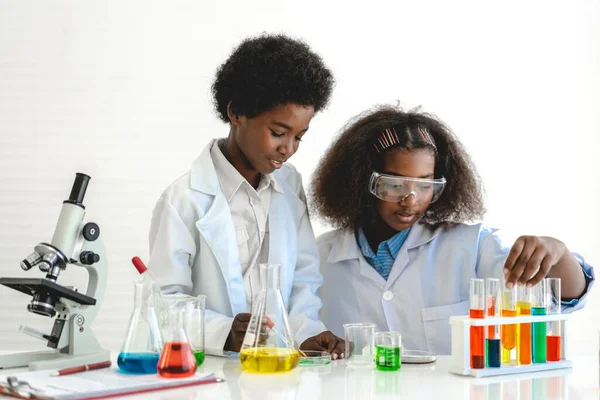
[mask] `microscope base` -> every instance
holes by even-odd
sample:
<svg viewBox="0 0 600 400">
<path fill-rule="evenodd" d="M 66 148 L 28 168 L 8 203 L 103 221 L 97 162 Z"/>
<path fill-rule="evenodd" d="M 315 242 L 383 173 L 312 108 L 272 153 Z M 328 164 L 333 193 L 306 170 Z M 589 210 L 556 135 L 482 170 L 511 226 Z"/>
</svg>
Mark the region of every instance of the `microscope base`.
<svg viewBox="0 0 600 400">
<path fill-rule="evenodd" d="M 108 361 L 112 358 L 109 350 L 104 350 L 94 353 L 74 355 L 64 354 L 57 351 L 43 351 L 19 353 L 0 355 L 0 368 L 12 368 L 29 367 L 30 371 L 43 370 L 49 370 L 69 368 L 83 365 Z"/>
</svg>

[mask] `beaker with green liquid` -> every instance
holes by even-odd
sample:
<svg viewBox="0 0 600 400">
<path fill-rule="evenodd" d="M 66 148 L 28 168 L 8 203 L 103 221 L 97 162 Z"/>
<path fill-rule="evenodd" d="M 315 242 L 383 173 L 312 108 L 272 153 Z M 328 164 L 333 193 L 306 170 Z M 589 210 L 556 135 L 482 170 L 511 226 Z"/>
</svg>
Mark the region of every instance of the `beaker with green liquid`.
<svg viewBox="0 0 600 400">
<path fill-rule="evenodd" d="M 203 295 L 191 296 L 179 293 L 174 294 L 167 294 L 162 296 L 164 302 L 167 306 L 169 313 L 173 313 L 178 310 L 182 310 L 182 317 L 184 330 L 195 357 L 197 366 L 200 367 L 205 359 L 205 306 L 206 296 Z M 170 326 L 163 326 L 163 334 L 171 328 Z"/>
<path fill-rule="evenodd" d="M 396 371 L 400 369 L 401 365 L 401 335 L 397 332 L 377 332 L 374 337 L 375 351 L 375 364 L 377 370 L 386 371 Z"/>
</svg>

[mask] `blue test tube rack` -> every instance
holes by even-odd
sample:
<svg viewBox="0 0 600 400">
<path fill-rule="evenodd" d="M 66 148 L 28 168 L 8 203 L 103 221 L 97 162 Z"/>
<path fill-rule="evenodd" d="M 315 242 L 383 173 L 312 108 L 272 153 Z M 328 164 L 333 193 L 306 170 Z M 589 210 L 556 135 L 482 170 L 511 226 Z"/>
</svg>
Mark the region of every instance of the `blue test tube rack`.
<svg viewBox="0 0 600 400">
<path fill-rule="evenodd" d="M 570 314 L 554 314 L 550 315 L 536 315 L 509 317 L 488 317 L 480 319 L 473 319 L 468 316 L 454 316 L 450 317 L 452 344 L 452 350 L 450 372 L 459 375 L 472 376 L 477 378 L 510 374 L 517 374 L 568 368 L 572 368 L 573 364 L 568 358 L 567 335 L 567 322 Z M 474 369 L 470 368 L 470 326 L 506 325 L 524 323 L 542 322 L 561 321 L 561 359 L 555 362 L 533 363 L 526 365 L 511 364 L 493 368 Z"/>
</svg>

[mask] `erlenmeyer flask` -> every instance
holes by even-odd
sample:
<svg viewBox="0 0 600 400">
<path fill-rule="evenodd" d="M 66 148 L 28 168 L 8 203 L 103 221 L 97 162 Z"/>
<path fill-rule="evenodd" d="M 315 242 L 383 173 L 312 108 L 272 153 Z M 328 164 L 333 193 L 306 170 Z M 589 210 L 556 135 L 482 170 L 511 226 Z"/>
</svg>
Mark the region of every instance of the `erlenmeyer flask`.
<svg viewBox="0 0 600 400">
<path fill-rule="evenodd" d="M 240 361 L 244 369 L 250 372 L 269 373 L 290 371 L 298 365 L 300 357 L 294 338 L 289 327 L 287 312 L 279 289 L 280 277 L 280 264 L 260 264 L 260 272 L 261 290 L 253 301 L 252 314 L 243 342 L 240 354 Z"/>
<path fill-rule="evenodd" d="M 121 371 L 128 373 L 156 373 L 160 354 L 163 347 L 163 343 L 161 333 L 154 308 L 154 293 L 151 287 L 140 282 L 134 282 L 134 310 L 129 322 L 126 336 L 117 362 Z"/>
<path fill-rule="evenodd" d="M 194 374 L 197 368 L 196 360 L 191 346 L 184 329 L 185 314 L 188 308 L 189 302 L 183 301 L 173 305 L 170 313 L 172 324 L 171 332 L 166 339 L 158 364 L 158 374 L 164 377 L 169 378 L 187 377 Z"/>
<path fill-rule="evenodd" d="M 202 295 L 192 296 L 180 293 L 162 295 L 162 300 L 169 314 L 172 314 L 181 308 L 185 308 L 184 315 L 184 330 L 193 352 L 196 359 L 197 367 L 201 366 L 205 357 L 205 304 L 206 296 Z M 161 330 L 165 338 L 169 336 L 173 328 L 168 320 L 166 323 L 161 325 Z"/>
<path fill-rule="evenodd" d="M 159 324 L 161 328 L 169 323 L 169 313 L 166 305 L 162 299 L 162 293 L 155 276 L 149 271 L 144 263 L 139 257 L 136 256 L 132 258 L 132 263 L 140 275 L 141 277 L 140 282 L 147 286 L 150 286 L 153 293 L 154 308 L 156 313 Z"/>
</svg>

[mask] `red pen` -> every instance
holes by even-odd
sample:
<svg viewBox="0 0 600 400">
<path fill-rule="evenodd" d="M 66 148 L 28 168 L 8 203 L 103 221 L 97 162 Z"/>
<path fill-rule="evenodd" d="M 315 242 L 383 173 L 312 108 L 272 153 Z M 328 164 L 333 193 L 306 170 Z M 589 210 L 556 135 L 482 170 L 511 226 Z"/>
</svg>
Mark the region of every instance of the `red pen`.
<svg viewBox="0 0 600 400">
<path fill-rule="evenodd" d="M 56 371 L 50 374 L 52 376 L 59 376 L 66 375 L 98 369 L 107 368 L 111 366 L 111 360 L 103 362 L 74 367 L 69 368 Z"/>
</svg>

